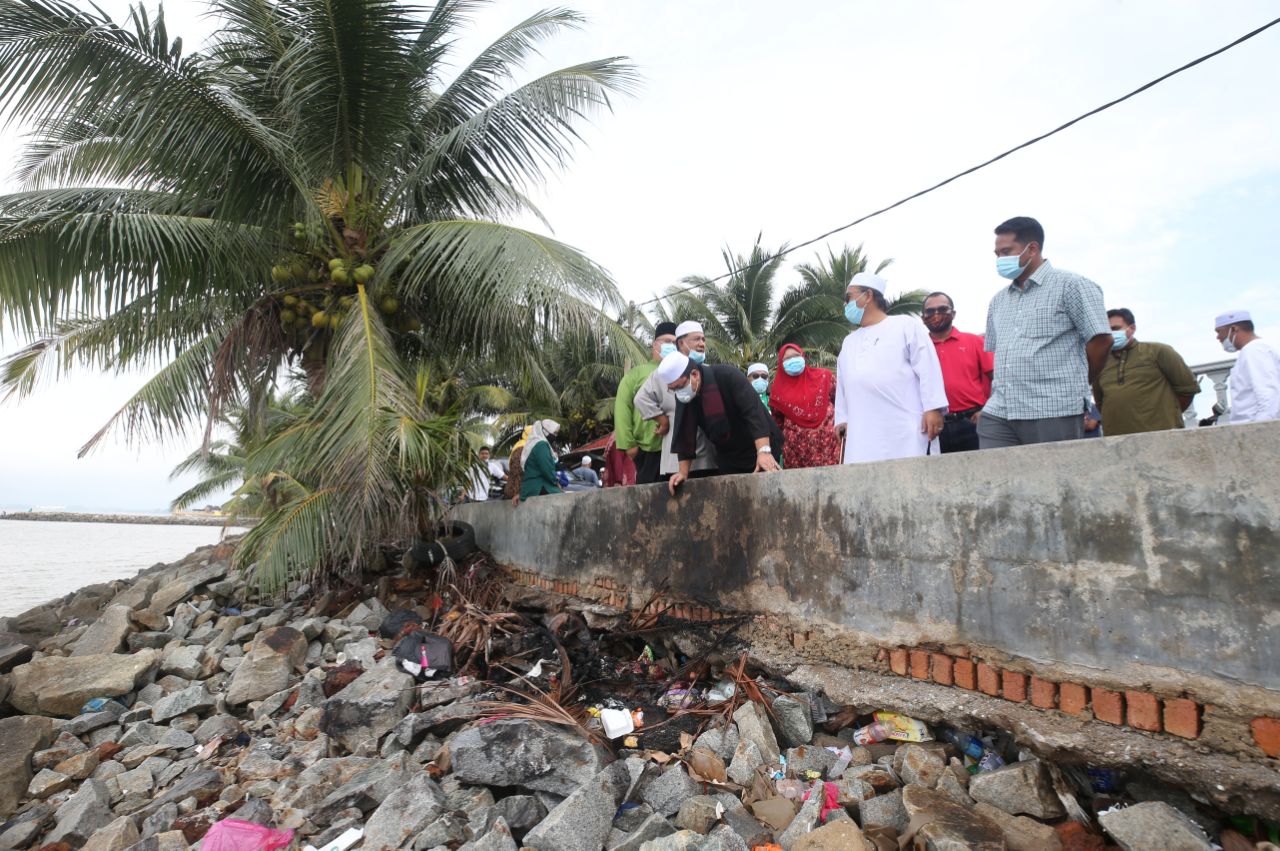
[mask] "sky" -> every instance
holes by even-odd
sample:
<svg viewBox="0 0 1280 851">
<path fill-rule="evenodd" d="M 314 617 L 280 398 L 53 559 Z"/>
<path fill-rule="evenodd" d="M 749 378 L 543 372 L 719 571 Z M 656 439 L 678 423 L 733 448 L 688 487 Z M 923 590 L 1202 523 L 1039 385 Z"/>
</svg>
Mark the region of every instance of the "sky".
<svg viewBox="0 0 1280 851">
<path fill-rule="evenodd" d="M 769 248 L 801 242 L 903 197 L 1071 119 L 1261 25 L 1276 15 L 1275 2 L 1170 0 L 1067 0 L 1019 4 L 810 0 L 786 7 L 761 0 L 702 2 L 596 0 L 575 5 L 590 18 L 587 28 L 549 43 L 527 74 L 603 56 L 628 55 L 644 76 L 641 90 L 594 120 L 572 165 L 532 193 L 557 236 L 609 269 L 625 297 L 642 302 L 688 275 L 723 273 L 722 247 L 745 253 L 759 233 Z M 1045 254 L 1055 265 L 1081 273 L 1102 286 L 1108 307 L 1128 307 L 1136 313 L 1138 338 L 1173 344 L 1191 365 L 1225 359 L 1212 331 L 1212 316 L 1229 309 L 1251 309 L 1262 336 L 1280 340 L 1280 274 L 1272 256 L 1280 204 L 1280 35 L 1280 26 L 1127 102 L 973 175 L 792 256 L 779 280 L 796 281 L 792 266 L 829 247 L 861 244 L 874 262 L 888 257 L 890 292 L 928 287 L 953 294 L 961 330 L 982 331 L 988 300 L 1002 282 L 994 273 L 992 228 L 1011 215 L 1034 215 L 1046 228 Z M 141 510 L 164 507 L 186 482 L 168 480 L 168 470 L 198 442 L 199 434 L 164 447 L 111 444 L 78 461 L 76 450 L 147 377 L 132 375 L 72 375 L 23 403 L 0 405 L 0 507 L 29 505 Z M 458 62 L 545 3 L 510 0 L 485 7 L 459 45 Z M 200 2 L 173 0 L 165 5 L 171 34 L 182 33 L 188 48 L 203 41 L 215 25 Z M 12 163 L 21 139 L 0 137 L 0 164 Z M 24 342 L 7 333 L 0 341 L 0 354 Z M 102 7 L 118 16 L 128 4 L 107 0 Z M 1213 401 L 1206 391 L 1195 402 L 1204 412 Z"/>
</svg>

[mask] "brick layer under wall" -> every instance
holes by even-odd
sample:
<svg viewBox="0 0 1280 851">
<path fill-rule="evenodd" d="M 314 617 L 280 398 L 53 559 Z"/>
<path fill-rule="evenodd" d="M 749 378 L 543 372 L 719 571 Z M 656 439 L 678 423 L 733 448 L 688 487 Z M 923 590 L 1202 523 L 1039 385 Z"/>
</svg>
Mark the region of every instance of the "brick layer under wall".
<svg viewBox="0 0 1280 851">
<path fill-rule="evenodd" d="M 876 663 L 897 675 L 973 691 L 1046 710 L 1095 719 L 1152 733 L 1198 739 L 1205 707 L 1190 697 L 1161 697 L 1144 691 L 1115 691 L 1083 683 L 1054 681 L 997 666 L 972 656 L 968 648 L 949 645 L 944 649 L 896 646 L 880 648 Z M 672 600 L 662 595 L 641 597 L 609 578 L 600 578 L 587 587 L 576 582 L 546 578 L 531 571 L 513 570 L 508 572 L 512 582 L 546 591 L 583 598 L 624 611 L 632 609 L 632 599 L 645 599 L 642 614 L 664 613 L 670 617 L 696 622 L 726 619 L 742 613 L 720 612 L 692 602 Z M 1249 724 L 1254 743 L 1269 758 L 1280 758 L 1280 718 L 1258 717 Z M 800 648 L 814 637 L 812 633 L 785 628 L 793 647 Z"/>
</svg>

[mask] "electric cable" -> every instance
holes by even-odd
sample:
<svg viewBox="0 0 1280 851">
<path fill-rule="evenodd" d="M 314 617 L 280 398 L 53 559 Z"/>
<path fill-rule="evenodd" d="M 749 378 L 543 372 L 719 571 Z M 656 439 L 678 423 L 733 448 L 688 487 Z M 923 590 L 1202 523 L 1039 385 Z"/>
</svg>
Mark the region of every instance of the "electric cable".
<svg viewBox="0 0 1280 851">
<path fill-rule="evenodd" d="M 1201 56 L 1146 83 L 1124 95 L 1101 105 L 1072 119 L 1049 131 L 1026 141 L 987 160 L 955 174 L 933 185 L 905 197 L 895 202 L 812 238 L 791 246 L 755 263 L 746 265 L 688 287 L 674 289 L 644 301 L 633 303 L 635 307 L 642 307 L 675 296 L 698 289 L 786 256 L 795 251 L 812 245 L 939 189 L 961 178 L 974 173 L 1032 145 L 1056 135 L 1082 121 L 1105 111 L 1134 97 L 1175 76 L 1225 52 L 1253 38 L 1280 23 L 1279 17 L 1217 49 Z"/>
</svg>

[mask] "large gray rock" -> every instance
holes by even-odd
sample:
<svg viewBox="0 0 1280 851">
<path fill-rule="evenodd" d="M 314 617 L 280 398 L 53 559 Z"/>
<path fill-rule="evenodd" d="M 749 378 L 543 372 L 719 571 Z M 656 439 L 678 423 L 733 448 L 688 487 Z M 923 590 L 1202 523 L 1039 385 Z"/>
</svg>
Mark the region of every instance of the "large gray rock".
<svg viewBox="0 0 1280 851">
<path fill-rule="evenodd" d="M 495 786 L 515 786 L 567 796 L 601 770 L 606 760 L 605 752 L 574 732 L 559 726 L 524 720 L 503 720 L 457 732 L 450 744 L 453 775 L 463 782 Z"/>
<path fill-rule="evenodd" d="M 868 842 L 859 828 L 849 819 L 839 819 L 817 828 L 797 840 L 792 846 L 792 851 L 875 851 L 875 847 Z"/>
<path fill-rule="evenodd" d="M 764 764 L 764 760 L 756 743 L 748 738 L 740 738 L 727 768 L 727 775 L 733 782 L 743 786 L 748 786 L 752 781 L 756 768 Z"/>
<path fill-rule="evenodd" d="M 694 743 L 694 747 L 704 747 L 714 751 L 728 764 L 732 759 L 739 742 L 739 736 L 736 726 L 729 723 L 727 726 L 708 730 L 701 734 Z"/>
<path fill-rule="evenodd" d="M 121 816 L 94 833 L 84 845 L 80 851 L 124 851 L 138 842 L 140 838 L 139 832 L 132 818 L 125 816 Z"/>
<path fill-rule="evenodd" d="M 759 704 L 749 700 L 734 712 L 733 717 L 742 741 L 750 741 L 755 744 L 764 762 L 771 765 L 779 761 L 780 750 L 766 710 Z"/>
<path fill-rule="evenodd" d="M 163 654 L 160 669 L 163 675 L 172 675 L 191 680 L 199 679 L 203 671 L 203 661 L 204 647 L 197 644 L 189 645 L 175 645 L 166 649 Z"/>
<path fill-rule="evenodd" d="M 773 701 L 772 708 L 784 744 L 790 747 L 796 747 L 809 744 L 812 740 L 814 731 L 811 708 L 808 702 L 787 694 L 781 694 Z"/>
<path fill-rule="evenodd" d="M 547 815 L 548 810 L 536 796 L 530 795 L 511 795 L 497 801 L 494 807 L 494 816 L 503 818 L 510 828 L 517 831 L 526 831 L 535 826 Z"/>
<path fill-rule="evenodd" d="M 550 812 L 524 839 L 524 846 L 542 851 L 599 851 L 604 846 L 620 800 L 626 792 L 630 778 L 626 768 L 620 763 L 614 763 L 589 779 Z"/>
<path fill-rule="evenodd" d="M 178 604 L 192 595 L 197 588 L 211 581 L 219 579 L 226 575 L 229 566 L 227 562 L 214 562 L 209 565 L 184 572 L 181 578 L 176 579 L 162 586 L 152 594 L 147 612 L 162 616 L 170 613 Z"/>
<path fill-rule="evenodd" d="M 458 851 L 518 851 L 518 847 L 512 836 L 511 829 L 503 819 L 498 817 L 483 836 L 459 847 Z"/>
<path fill-rule="evenodd" d="M 1124 851 L 1209 851 L 1213 847 L 1200 827 L 1175 808 L 1161 801 L 1150 801 L 1121 809 L 1108 811 L 1099 816 L 1099 821 L 1104 829 Z"/>
<path fill-rule="evenodd" d="M 66 801 L 57 811 L 57 822 L 53 830 L 45 839 L 46 844 L 66 842 L 74 846 L 83 845 L 94 833 L 108 825 L 115 819 L 109 806 L 111 797 L 104 782 L 91 778 L 81 785 L 79 790 Z"/>
<path fill-rule="evenodd" d="M 386 760 L 370 760 L 369 766 L 357 773 L 349 780 L 323 799 L 311 812 L 311 819 L 321 824 L 329 824 L 341 811 L 355 807 L 367 814 L 380 806 L 395 792 L 407 785 L 414 772 L 408 765 L 406 755 L 401 754 Z"/>
<path fill-rule="evenodd" d="M 15 666 L 29 661 L 33 654 L 33 649 L 30 645 L 14 640 L 7 639 L 0 635 L 0 673 L 7 673 Z"/>
<path fill-rule="evenodd" d="M 793 820 L 777 838 L 777 844 L 785 851 L 791 851 L 792 847 L 797 844 L 800 839 L 815 830 L 820 824 L 820 817 L 825 798 L 824 786 L 822 781 L 816 781 L 810 788 L 808 797 Z"/>
<path fill-rule="evenodd" d="M 113 605 L 105 609 L 76 642 L 71 652 L 71 656 L 80 656 L 115 653 L 121 649 L 126 637 L 132 628 L 130 618 L 131 610 L 128 606 Z"/>
<path fill-rule="evenodd" d="M 941 754 L 935 749 L 925 748 L 915 744 L 905 744 L 895 755 L 895 762 L 900 764 L 898 772 L 905 784 L 916 784 L 930 788 L 934 788 L 947 770 L 946 762 Z"/>
<path fill-rule="evenodd" d="M 1043 819 L 1053 819 L 1065 815 L 1065 809 L 1054 791 L 1047 767 L 1040 760 L 1026 760 L 993 771 L 980 773 L 970 779 L 968 793 L 975 801 L 988 803 L 1014 815 L 1024 814 Z"/>
<path fill-rule="evenodd" d="M 414 694 L 414 677 L 388 663 L 361 674 L 349 685 L 325 701 L 321 730 L 332 739 L 352 751 L 365 742 L 376 747 L 378 740 L 403 720 L 413 704 Z"/>
<path fill-rule="evenodd" d="M 909 820 L 903 803 L 902 792 L 900 789 L 870 799 L 861 801 L 858 806 L 861 824 L 864 829 L 875 827 L 889 827 L 900 833 L 905 830 Z"/>
<path fill-rule="evenodd" d="M 33 777 L 31 758 L 36 751 L 47 748 L 53 739 L 53 725 L 50 719 L 38 716 L 20 716 L 0 719 L 0 819 L 6 818 L 16 810 Z"/>
<path fill-rule="evenodd" d="M 411 777 L 408 782 L 385 798 L 366 823 L 361 848 L 365 851 L 393 851 L 407 846 L 410 840 L 433 822 L 443 813 L 446 806 L 446 799 L 439 786 L 422 770 Z"/>
<path fill-rule="evenodd" d="M 306 659 L 307 641 L 302 633 L 290 627 L 278 627 L 261 632 L 256 636 L 249 652 L 236 668 L 226 694 L 226 701 L 232 705 L 240 705 L 250 701 L 263 699 L 284 689 L 289 683 L 294 672 L 300 669 Z"/>
<path fill-rule="evenodd" d="M 979 803 L 974 806 L 975 812 L 989 819 L 1001 828 L 1009 851 L 1060 851 L 1062 847 L 1061 840 L 1054 828 L 1028 817 L 1011 815 L 987 803 Z"/>
<path fill-rule="evenodd" d="M 724 813 L 725 809 L 724 805 L 717 797 L 710 795 L 696 795 L 686 799 L 681 803 L 674 822 L 676 827 L 685 830 L 690 830 L 700 834 L 708 834 Z"/>
<path fill-rule="evenodd" d="M 682 830 L 672 834 L 645 842 L 640 847 L 640 851 L 733 851 L 717 836 L 704 835 L 688 830 Z"/>
<path fill-rule="evenodd" d="M 152 711 L 152 718 L 158 724 L 188 713 L 203 713 L 216 707 L 216 700 L 206 689 L 202 682 L 171 693 L 157 701 Z"/>
<path fill-rule="evenodd" d="M 700 786 L 689 777 L 682 764 L 677 763 L 670 766 L 663 772 L 645 785 L 640 794 L 640 801 L 650 806 L 658 813 L 664 816 L 670 816 L 676 813 L 684 800 L 700 793 Z"/>
<path fill-rule="evenodd" d="M 73 657 L 43 657 L 17 667 L 12 673 L 13 692 L 9 702 L 22 713 L 72 717 L 79 715 L 81 707 L 95 697 L 114 697 L 132 692 L 158 664 L 159 652 L 152 650 L 143 650 L 131 655 L 107 654 Z"/>
<path fill-rule="evenodd" d="M 911 822 L 922 825 L 916 835 L 918 842 L 922 842 L 929 851 L 1007 851 L 1004 833 L 999 825 L 979 813 L 960 804 L 943 792 L 916 785 L 906 785 L 902 791 L 903 805 Z"/>
<path fill-rule="evenodd" d="M 620 842 L 610 847 L 608 851 L 638 851 L 643 845 L 651 840 L 674 834 L 676 830 L 667 819 L 655 812 L 650 814 L 632 831 Z"/>
</svg>

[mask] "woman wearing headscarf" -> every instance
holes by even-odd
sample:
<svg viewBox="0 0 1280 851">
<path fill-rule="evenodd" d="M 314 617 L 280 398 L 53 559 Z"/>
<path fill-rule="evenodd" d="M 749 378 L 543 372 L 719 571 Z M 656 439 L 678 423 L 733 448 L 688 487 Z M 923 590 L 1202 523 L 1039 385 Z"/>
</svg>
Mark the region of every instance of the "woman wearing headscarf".
<svg viewBox="0 0 1280 851">
<path fill-rule="evenodd" d="M 513 500 L 513 505 L 518 501 L 522 480 L 523 469 L 521 459 L 523 449 L 532 431 L 533 425 L 528 425 L 522 431 L 521 436 L 515 444 L 509 457 L 508 472 L 504 487 L 504 498 Z"/>
<path fill-rule="evenodd" d="M 515 503 L 540 495 L 562 493 L 556 470 L 556 457 L 547 439 L 559 432 L 560 426 L 554 420 L 542 419 L 533 424 L 521 453 L 522 480 L 518 497 Z"/>
<path fill-rule="evenodd" d="M 835 376 L 828 370 L 809 365 L 804 350 L 793 344 L 785 344 L 779 352 L 778 371 L 770 394 L 770 408 L 784 436 L 784 466 L 789 469 L 840 464 L 839 439 L 834 425 Z"/>
</svg>

